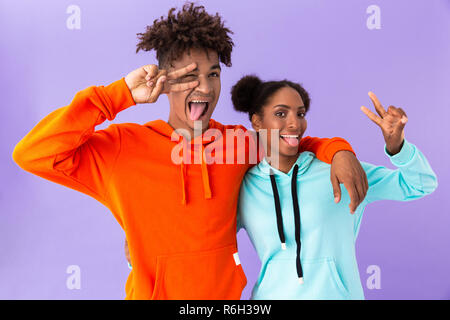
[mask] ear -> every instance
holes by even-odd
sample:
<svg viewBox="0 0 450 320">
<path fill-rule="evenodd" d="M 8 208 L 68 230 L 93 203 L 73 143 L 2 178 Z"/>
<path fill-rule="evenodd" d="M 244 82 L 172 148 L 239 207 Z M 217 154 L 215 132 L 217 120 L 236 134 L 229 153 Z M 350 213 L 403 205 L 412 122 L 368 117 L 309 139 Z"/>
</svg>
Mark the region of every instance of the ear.
<svg viewBox="0 0 450 320">
<path fill-rule="evenodd" d="M 251 121 L 253 129 L 257 132 L 261 129 L 262 125 L 262 121 L 260 116 L 258 116 L 260 115 L 256 113 L 251 116 Z"/>
</svg>

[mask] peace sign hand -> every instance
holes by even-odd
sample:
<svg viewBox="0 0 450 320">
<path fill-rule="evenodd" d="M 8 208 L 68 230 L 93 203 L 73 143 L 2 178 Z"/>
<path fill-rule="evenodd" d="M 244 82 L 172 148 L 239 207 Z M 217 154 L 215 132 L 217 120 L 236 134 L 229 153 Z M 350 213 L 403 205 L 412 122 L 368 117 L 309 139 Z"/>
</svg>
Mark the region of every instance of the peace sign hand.
<svg viewBox="0 0 450 320">
<path fill-rule="evenodd" d="M 146 65 L 131 72 L 125 77 L 125 81 L 129 89 L 136 104 L 141 103 L 152 103 L 156 102 L 160 95 L 164 93 L 187 90 L 195 87 L 199 84 L 197 80 L 188 82 L 181 82 L 180 78 L 196 68 L 196 64 L 192 63 L 182 68 L 167 73 L 167 71 L 163 69 L 159 69 L 156 65 Z"/>
<path fill-rule="evenodd" d="M 374 93 L 369 92 L 369 96 L 372 101 L 379 116 L 378 116 L 367 108 L 362 105 L 361 109 L 367 116 L 371 120 L 381 128 L 386 144 L 386 148 L 389 154 L 394 155 L 401 151 L 404 140 L 404 128 L 408 120 L 407 116 L 403 109 L 392 106 L 389 106 L 386 111 Z"/>
</svg>

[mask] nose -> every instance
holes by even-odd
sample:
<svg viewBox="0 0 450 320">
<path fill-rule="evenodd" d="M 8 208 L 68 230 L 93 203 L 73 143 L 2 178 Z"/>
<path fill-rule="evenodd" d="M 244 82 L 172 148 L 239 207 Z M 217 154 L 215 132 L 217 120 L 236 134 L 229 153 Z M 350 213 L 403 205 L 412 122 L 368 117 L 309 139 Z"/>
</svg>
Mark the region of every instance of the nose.
<svg viewBox="0 0 450 320">
<path fill-rule="evenodd" d="M 301 125 L 300 120 L 296 115 L 292 115 L 292 114 L 288 116 L 287 121 L 287 125 L 288 129 L 293 130 L 297 130 L 299 129 Z"/>
<path fill-rule="evenodd" d="M 198 79 L 199 83 L 200 84 L 196 87 L 196 91 L 197 91 L 205 95 L 209 95 L 210 94 L 212 90 L 212 86 L 210 82 L 208 77 L 206 77 L 203 75 L 199 75 Z"/>
</svg>

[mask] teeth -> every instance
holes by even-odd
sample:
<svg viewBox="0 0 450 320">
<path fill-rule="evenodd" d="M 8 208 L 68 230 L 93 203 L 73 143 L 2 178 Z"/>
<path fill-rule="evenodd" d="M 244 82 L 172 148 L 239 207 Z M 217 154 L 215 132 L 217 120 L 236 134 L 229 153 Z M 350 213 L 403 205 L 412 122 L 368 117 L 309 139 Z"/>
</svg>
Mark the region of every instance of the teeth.
<svg viewBox="0 0 450 320">
<path fill-rule="evenodd" d="M 207 103 L 207 101 L 193 100 L 190 102 L 197 103 Z"/>
<path fill-rule="evenodd" d="M 293 138 L 297 138 L 298 140 L 298 135 L 281 135 L 281 137 Z"/>
</svg>

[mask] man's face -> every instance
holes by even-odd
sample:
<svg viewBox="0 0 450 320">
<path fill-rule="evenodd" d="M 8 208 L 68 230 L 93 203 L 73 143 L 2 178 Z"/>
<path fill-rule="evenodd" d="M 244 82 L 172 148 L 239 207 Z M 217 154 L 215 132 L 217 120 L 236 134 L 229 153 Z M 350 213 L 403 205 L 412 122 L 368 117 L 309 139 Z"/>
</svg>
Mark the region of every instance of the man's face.
<svg viewBox="0 0 450 320">
<path fill-rule="evenodd" d="M 208 55 L 204 50 L 196 49 L 192 49 L 185 52 L 180 58 L 172 62 L 167 71 L 170 72 L 181 68 L 195 62 L 197 66 L 193 71 L 179 78 L 179 82 L 185 82 L 198 81 L 199 85 L 186 91 L 174 92 L 169 92 L 168 97 L 170 105 L 169 124 L 175 129 L 186 129 L 191 132 L 194 130 L 194 121 L 201 121 L 201 126 L 203 131 L 207 129 L 209 121 L 217 103 L 220 94 L 221 86 L 220 75 L 221 69 L 217 52 L 208 49 Z"/>
</svg>

